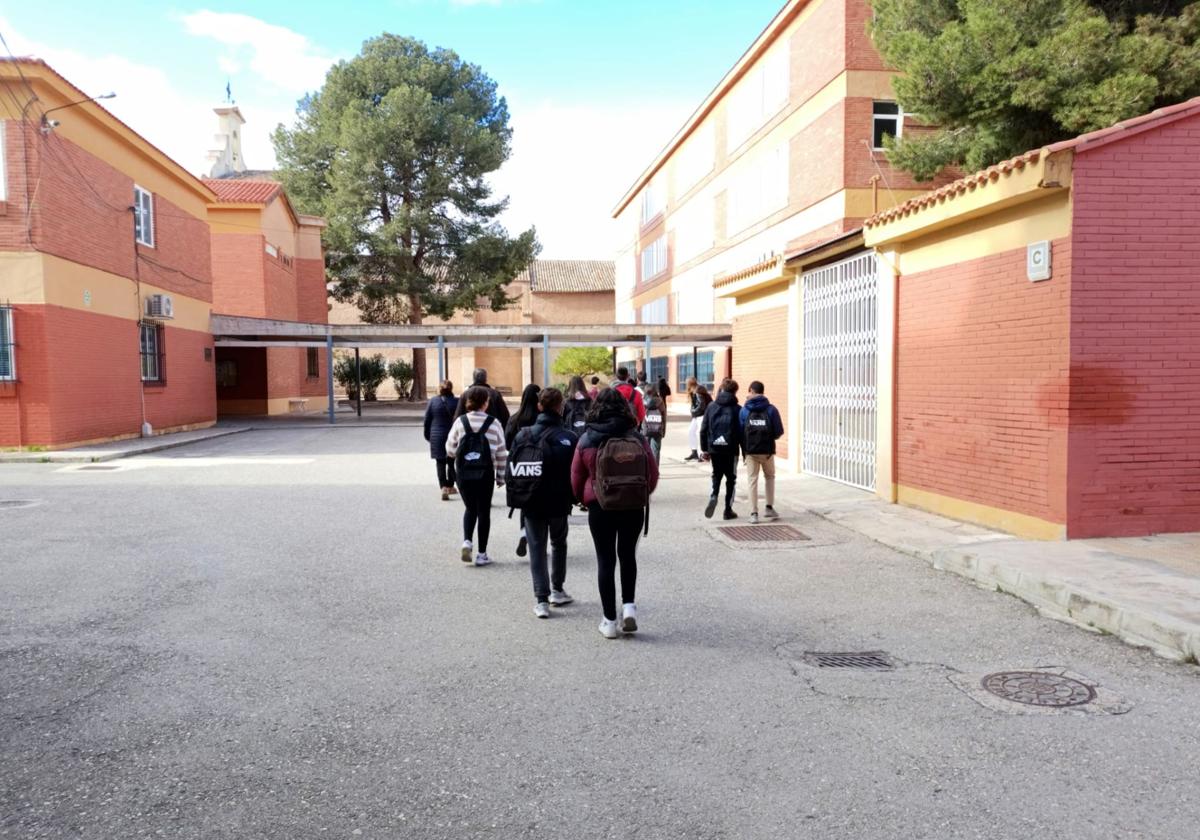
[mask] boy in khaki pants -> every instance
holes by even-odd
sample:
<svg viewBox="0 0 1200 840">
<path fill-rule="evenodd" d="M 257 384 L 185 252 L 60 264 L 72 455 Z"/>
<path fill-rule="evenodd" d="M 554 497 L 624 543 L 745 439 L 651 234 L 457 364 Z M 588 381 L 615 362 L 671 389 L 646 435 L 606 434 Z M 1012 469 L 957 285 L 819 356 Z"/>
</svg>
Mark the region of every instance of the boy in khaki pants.
<svg viewBox="0 0 1200 840">
<path fill-rule="evenodd" d="M 764 394 L 764 386 L 759 380 L 749 384 L 749 397 L 741 409 L 740 416 L 743 439 L 743 450 L 748 468 L 751 508 L 750 523 L 759 524 L 758 501 L 758 486 L 760 470 L 765 478 L 766 505 L 764 514 L 766 519 L 777 519 L 778 515 L 774 508 L 775 462 L 776 442 L 785 434 L 780 414 Z"/>
</svg>

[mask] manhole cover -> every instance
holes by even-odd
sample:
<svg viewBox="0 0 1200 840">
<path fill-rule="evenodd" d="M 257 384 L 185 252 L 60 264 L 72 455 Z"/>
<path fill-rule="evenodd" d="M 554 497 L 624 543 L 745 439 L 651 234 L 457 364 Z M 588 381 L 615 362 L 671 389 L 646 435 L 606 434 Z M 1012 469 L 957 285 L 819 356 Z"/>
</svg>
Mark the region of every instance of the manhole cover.
<svg viewBox="0 0 1200 840">
<path fill-rule="evenodd" d="M 92 464 L 79 467 L 76 471 L 112 471 L 119 470 L 121 466 L 115 465 Z"/>
<path fill-rule="evenodd" d="M 40 503 L 36 500 L 0 500 L 0 510 L 17 509 L 33 507 Z"/>
<path fill-rule="evenodd" d="M 983 689 L 996 696 L 1014 702 L 1032 706 L 1062 708 L 1087 704 L 1096 699 L 1096 692 L 1094 688 L 1078 680 L 1052 673 L 1033 671 L 1009 671 L 989 674 L 980 681 Z"/>
<path fill-rule="evenodd" d="M 785 542 L 806 541 L 810 539 L 807 535 L 788 525 L 746 525 L 744 526 L 724 526 L 717 529 L 726 537 L 734 541 L 743 542 Z"/>
<path fill-rule="evenodd" d="M 874 670 L 892 670 L 894 666 L 889 656 L 880 650 L 870 652 L 805 652 L 804 657 L 807 662 L 819 668 L 857 669 Z"/>
</svg>

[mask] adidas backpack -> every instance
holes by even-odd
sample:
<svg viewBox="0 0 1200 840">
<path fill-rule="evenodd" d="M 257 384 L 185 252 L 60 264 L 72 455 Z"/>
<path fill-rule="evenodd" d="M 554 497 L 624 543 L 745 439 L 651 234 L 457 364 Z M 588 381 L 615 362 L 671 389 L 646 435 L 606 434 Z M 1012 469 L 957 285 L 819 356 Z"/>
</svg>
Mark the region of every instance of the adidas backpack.
<svg viewBox="0 0 1200 840">
<path fill-rule="evenodd" d="M 597 453 L 593 488 L 597 501 L 604 511 L 634 510 L 648 508 L 650 496 L 649 487 L 649 468 L 646 452 L 641 439 L 635 433 L 619 437 L 609 437 L 601 443 Z"/>
<path fill-rule="evenodd" d="M 536 502 L 541 492 L 543 474 L 547 472 L 551 455 L 549 439 L 552 433 L 562 431 L 555 428 L 551 428 L 536 437 L 530 431 L 522 430 L 514 441 L 506 469 L 506 502 L 510 509 L 526 509 Z"/>
<path fill-rule="evenodd" d="M 730 406 L 721 405 L 714 410 L 708 429 L 707 441 L 710 449 L 714 447 L 720 448 L 733 446 L 737 444 L 733 431 L 733 415 L 739 410 L 736 405 Z"/>
<path fill-rule="evenodd" d="M 488 416 L 478 431 L 472 431 L 468 417 L 465 415 L 460 418 L 464 430 L 464 434 L 459 444 L 455 460 L 455 467 L 459 478 L 468 481 L 477 481 L 492 476 L 493 466 L 490 444 L 487 437 L 487 431 L 494 421 L 494 417 Z"/>
<path fill-rule="evenodd" d="M 746 427 L 744 431 L 746 454 L 769 455 L 775 453 L 775 440 L 768 409 L 757 409 L 748 412 Z"/>
</svg>

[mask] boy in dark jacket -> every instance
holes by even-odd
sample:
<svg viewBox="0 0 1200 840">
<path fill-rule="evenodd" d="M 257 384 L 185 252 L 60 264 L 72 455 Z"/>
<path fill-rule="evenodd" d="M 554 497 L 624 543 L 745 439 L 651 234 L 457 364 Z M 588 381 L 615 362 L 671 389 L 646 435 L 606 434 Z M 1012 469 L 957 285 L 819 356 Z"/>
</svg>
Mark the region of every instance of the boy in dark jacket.
<svg viewBox="0 0 1200 840">
<path fill-rule="evenodd" d="M 758 525 L 758 481 L 760 470 L 765 477 L 766 493 L 765 518 L 777 520 L 778 516 L 774 508 L 776 442 L 784 435 L 784 429 L 780 413 L 764 394 L 764 386 L 760 381 L 753 381 L 749 387 L 750 396 L 740 412 L 740 422 L 743 432 L 743 445 L 748 471 L 751 510 L 750 522 Z"/>
<path fill-rule="evenodd" d="M 573 600 L 564 589 L 566 572 L 568 521 L 574 500 L 571 483 L 572 462 L 578 440 L 574 432 L 564 427 L 562 415 L 564 399 L 559 389 L 547 388 L 541 391 L 538 398 L 539 414 L 533 426 L 522 429 L 516 436 L 512 449 L 513 453 L 526 449 L 529 445 L 540 446 L 543 454 L 535 496 L 522 509 L 535 598 L 534 614 L 539 618 L 550 618 L 550 606 L 564 606 Z M 514 475 L 523 469 L 513 457 L 509 462 L 510 473 Z M 552 551 L 551 568 L 547 574 L 547 541 Z"/>
<path fill-rule="evenodd" d="M 489 395 L 487 413 L 499 423 L 501 430 L 505 429 L 510 419 L 510 413 L 502 395 L 499 391 L 488 384 L 488 373 L 486 369 L 480 368 L 473 371 L 473 386 L 487 388 Z M 454 419 L 455 420 L 468 412 L 466 404 L 466 390 L 463 391 Z"/>
<path fill-rule="evenodd" d="M 724 519 L 729 520 L 738 518 L 732 507 L 736 482 L 737 462 L 742 450 L 742 434 L 740 420 L 740 408 L 736 395 L 739 386 L 737 382 L 727 378 L 723 382 L 716 398 L 706 409 L 701 426 L 700 435 L 701 450 L 710 456 L 712 468 L 712 493 L 705 510 L 705 517 L 712 518 L 717 505 L 722 479 L 726 484 Z"/>
</svg>

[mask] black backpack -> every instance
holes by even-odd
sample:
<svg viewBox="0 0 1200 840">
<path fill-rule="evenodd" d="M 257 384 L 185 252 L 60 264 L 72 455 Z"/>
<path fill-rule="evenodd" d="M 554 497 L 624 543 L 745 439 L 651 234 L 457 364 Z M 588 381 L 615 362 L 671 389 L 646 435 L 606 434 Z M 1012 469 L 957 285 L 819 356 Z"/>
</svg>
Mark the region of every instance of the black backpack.
<svg viewBox="0 0 1200 840">
<path fill-rule="evenodd" d="M 646 437 L 653 439 L 661 439 L 664 433 L 666 405 L 660 400 L 655 400 L 653 405 L 647 403 L 645 417 L 643 423 L 643 431 Z"/>
<path fill-rule="evenodd" d="M 487 478 L 493 474 L 493 465 L 490 445 L 486 433 L 494 421 L 494 417 L 488 416 L 477 432 L 472 430 L 468 417 L 464 415 L 460 419 L 464 430 L 464 434 L 459 444 L 455 460 L 455 469 L 460 480 L 475 481 Z"/>
<path fill-rule="evenodd" d="M 774 454 L 775 448 L 774 432 L 772 427 L 769 410 L 765 408 L 748 412 L 746 426 L 744 430 L 745 444 L 746 454 L 767 455 Z"/>
<path fill-rule="evenodd" d="M 510 509 L 525 509 L 533 505 L 538 499 L 541 493 L 543 477 L 548 470 L 551 456 L 549 439 L 552 433 L 561 432 L 562 429 L 551 427 L 538 436 L 534 436 L 531 431 L 523 430 L 516 437 L 506 468 L 506 501 Z"/>
<path fill-rule="evenodd" d="M 581 437 L 586 427 L 586 417 L 591 404 L 591 400 L 581 400 L 573 399 L 566 402 L 566 409 L 563 422 L 564 427 Z"/>
<path fill-rule="evenodd" d="M 737 442 L 733 432 L 734 425 L 733 420 L 734 413 L 739 410 L 738 406 L 728 406 L 720 405 L 713 413 L 709 424 L 707 440 L 709 448 L 722 448 L 736 446 Z"/>
</svg>

